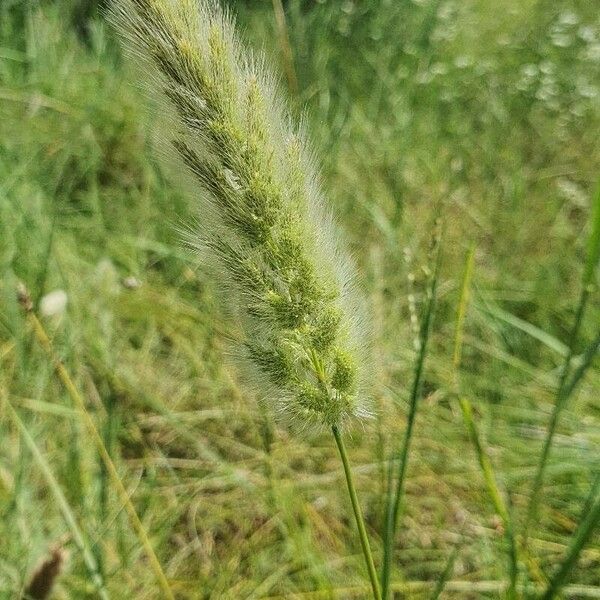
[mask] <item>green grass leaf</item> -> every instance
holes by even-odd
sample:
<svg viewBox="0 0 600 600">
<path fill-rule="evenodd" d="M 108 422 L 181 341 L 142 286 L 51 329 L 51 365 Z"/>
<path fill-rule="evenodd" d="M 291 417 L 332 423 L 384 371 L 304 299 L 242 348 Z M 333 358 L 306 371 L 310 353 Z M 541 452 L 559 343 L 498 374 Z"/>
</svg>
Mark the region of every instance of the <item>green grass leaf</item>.
<svg viewBox="0 0 600 600">
<path fill-rule="evenodd" d="M 600 261 L 600 184 L 599 182 L 594 198 L 591 213 L 591 230 L 588 242 L 587 257 L 583 278 L 583 283 L 584 287 L 589 286 L 592 281 L 595 271 Z"/>
<path fill-rule="evenodd" d="M 390 464 L 386 510 L 386 519 L 384 529 L 384 551 L 382 571 L 382 600 L 387 600 L 390 590 L 389 586 L 391 574 L 392 557 L 395 544 L 395 537 L 404 487 L 405 477 L 418 403 L 420 396 L 425 359 L 428 351 L 428 343 L 435 306 L 438 281 L 439 279 L 442 254 L 442 236 L 441 223 L 437 223 L 434 237 L 433 268 L 427 293 L 427 300 L 423 310 L 423 315 L 419 335 L 419 347 L 414 372 L 409 403 L 409 410 L 407 424 L 401 450 L 393 455 L 399 457 L 397 477 L 395 489 L 392 482 L 392 466 L 394 461 L 390 459 Z"/>
<path fill-rule="evenodd" d="M 557 597 L 575 566 L 579 558 L 579 555 L 600 522 L 600 499 L 597 495 L 596 486 L 592 486 L 591 493 L 596 493 L 596 498 L 594 499 L 590 510 L 585 514 L 576 531 L 566 555 L 551 579 L 545 592 L 542 596 L 543 600 L 551 600 Z"/>
<path fill-rule="evenodd" d="M 10 416 L 17 427 L 25 443 L 32 455 L 47 483 L 49 489 L 54 497 L 66 524 L 70 531 L 74 541 L 82 556 L 84 563 L 89 571 L 90 577 L 96 588 L 98 594 L 102 600 L 108 600 L 109 596 L 99 571 L 98 565 L 83 532 L 79 526 L 73 510 L 68 501 L 48 462 L 43 455 L 30 432 L 8 399 L 4 397 L 4 404 Z"/>
</svg>

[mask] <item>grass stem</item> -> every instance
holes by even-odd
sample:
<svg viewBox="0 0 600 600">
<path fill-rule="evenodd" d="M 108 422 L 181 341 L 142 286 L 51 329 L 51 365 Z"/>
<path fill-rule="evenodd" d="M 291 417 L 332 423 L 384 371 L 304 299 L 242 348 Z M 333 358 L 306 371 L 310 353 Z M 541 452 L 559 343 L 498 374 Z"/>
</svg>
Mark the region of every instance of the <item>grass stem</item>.
<svg viewBox="0 0 600 600">
<path fill-rule="evenodd" d="M 580 523 L 574 535 L 570 546 L 564 559 L 554 575 L 551 579 L 545 592 L 542 597 L 542 600 L 551 600 L 557 597 L 566 582 L 567 578 L 574 568 L 577 561 L 582 550 L 600 521 L 600 497 L 596 497 L 594 502 L 589 510 Z M 594 486 L 591 493 L 595 492 Z"/>
<path fill-rule="evenodd" d="M 427 302 L 424 309 L 424 317 L 421 324 L 419 339 L 419 347 L 410 399 L 408 419 L 398 465 L 398 473 L 395 490 L 390 477 L 388 488 L 388 494 L 385 526 L 384 531 L 384 554 L 381 580 L 382 584 L 382 598 L 386 600 L 389 596 L 389 587 L 393 552 L 407 465 L 418 401 L 420 394 L 423 370 L 427 352 L 429 335 L 434 309 L 441 259 L 441 225 L 437 224 L 438 229 L 434 241 L 435 252 L 434 267 L 427 294 Z M 390 475 L 393 472 L 390 460 Z"/>
<path fill-rule="evenodd" d="M 518 572 L 518 557 L 513 525 L 509 511 L 498 486 L 491 461 L 482 444 L 473 416 L 471 402 L 465 398 L 460 398 L 459 401 L 464 423 L 476 452 L 477 457 L 484 479 L 487 491 L 496 512 L 501 518 L 509 548 L 509 586 L 508 590 L 509 598 L 516 598 L 516 588 Z"/>
<path fill-rule="evenodd" d="M 69 528 L 75 544 L 81 553 L 85 565 L 88 570 L 99 597 L 103 600 L 109 600 L 109 596 L 107 591 L 95 557 L 90 548 L 67 500 L 47 461 L 38 447 L 33 437 L 8 399 L 3 398 L 8 413 L 17 427 L 25 443 L 38 465 L 54 497 L 66 523 Z"/>
<path fill-rule="evenodd" d="M 593 288 L 594 273 L 600 260 L 600 184 L 593 201 L 590 236 L 588 242 L 588 249 L 586 262 L 582 278 L 582 286 L 574 321 L 569 335 L 568 346 L 568 352 L 562 365 L 553 408 L 533 483 L 528 506 L 523 537 L 523 546 L 526 547 L 530 527 L 537 517 L 541 490 L 544 476 L 559 418 L 571 395 L 577 382 L 583 376 L 593 357 L 595 349 L 588 362 L 584 362 L 585 366 L 577 372 L 571 386 L 567 382 L 587 303 Z"/>
<path fill-rule="evenodd" d="M 35 337 L 52 362 L 58 377 L 76 406 L 98 450 L 115 490 L 129 517 L 133 528 L 143 546 L 157 581 L 164 597 L 170 600 L 174 600 L 174 596 L 166 577 L 155 553 L 146 531 L 139 517 L 98 430 L 86 407 L 83 399 L 64 365 L 54 351 L 52 343 L 39 319 L 33 310 L 33 305 L 27 291 L 23 288 L 19 288 L 19 300 L 26 313 L 27 318 L 32 328 Z"/>
<path fill-rule="evenodd" d="M 358 530 L 362 549 L 364 556 L 370 580 L 374 599 L 379 600 L 382 598 L 377 575 L 361 509 L 356 492 L 345 446 L 339 430 L 337 426 L 333 426 L 332 431 L 339 451 L 343 466 L 350 498 Z"/>
<path fill-rule="evenodd" d="M 466 314 L 469 300 L 471 281 L 474 268 L 475 248 L 473 244 L 467 254 L 457 313 L 454 342 L 453 364 L 454 389 L 458 398 L 464 424 L 475 451 L 489 497 L 496 512 L 501 518 L 505 533 L 505 537 L 509 547 L 509 586 L 507 592 L 509 598 L 515 598 L 518 573 L 518 556 L 513 524 L 511 516 L 497 482 L 492 463 L 483 445 L 473 414 L 471 401 L 461 395 L 459 375 L 462 351 L 462 344 Z"/>
</svg>

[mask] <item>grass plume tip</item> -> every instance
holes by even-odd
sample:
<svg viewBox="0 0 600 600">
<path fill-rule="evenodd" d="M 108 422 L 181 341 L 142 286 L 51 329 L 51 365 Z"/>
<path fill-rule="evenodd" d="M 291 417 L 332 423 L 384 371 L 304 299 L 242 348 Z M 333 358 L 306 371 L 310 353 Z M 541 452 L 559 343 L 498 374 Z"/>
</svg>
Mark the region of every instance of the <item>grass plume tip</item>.
<svg viewBox="0 0 600 600">
<path fill-rule="evenodd" d="M 353 270 L 323 200 L 315 165 L 300 127 L 295 127 L 280 98 L 276 82 L 262 60 L 239 43 L 232 18 L 214 2 L 207 0 L 115 0 L 108 15 L 121 34 L 126 48 L 141 66 L 143 82 L 153 98 L 162 98 L 161 110 L 155 121 L 167 158 L 177 166 L 177 176 L 198 202 L 198 224 L 187 238 L 209 263 L 243 331 L 237 355 L 261 397 L 292 425 L 312 428 L 341 427 L 352 417 L 365 417 L 369 412 L 365 402 L 364 310 L 353 288 Z"/>
</svg>

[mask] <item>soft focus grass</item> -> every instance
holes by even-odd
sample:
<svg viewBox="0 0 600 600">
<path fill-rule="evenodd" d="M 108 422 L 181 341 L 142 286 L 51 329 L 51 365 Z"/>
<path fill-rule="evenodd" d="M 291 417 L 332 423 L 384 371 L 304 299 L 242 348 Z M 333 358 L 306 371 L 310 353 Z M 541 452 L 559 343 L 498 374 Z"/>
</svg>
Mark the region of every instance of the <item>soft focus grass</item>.
<svg viewBox="0 0 600 600">
<path fill-rule="evenodd" d="M 431 266 L 429 248 L 434 218 L 441 210 L 447 223 L 436 309 L 423 380 L 423 397 L 417 412 L 392 581 L 408 583 L 408 597 L 427 598 L 459 545 L 445 597 L 495 598 L 509 568 L 501 519 L 495 515 L 453 391 L 453 337 L 465 256 L 472 243 L 476 246 L 471 301 L 464 325 L 461 382 L 517 527 L 525 520 L 527 502 L 579 293 L 592 194 L 600 172 L 600 18 L 593 2 L 505 2 L 500 14 L 495 3 L 438 1 L 291 2 L 285 8 L 300 92 L 291 102 L 299 114 L 304 107 L 329 196 L 353 250 L 373 314 L 373 395 L 378 417 L 353 431 L 348 447 L 377 561 L 380 565 L 388 453 L 397 446 L 405 427 L 418 330 L 410 317 L 420 312 Z M 263 411 L 228 364 L 226 311 L 209 282 L 180 245 L 176 226 L 194 217 L 194 209 L 166 180 L 152 157 L 152 127 L 113 37 L 90 3 L 7 1 L 0 7 L 0 397 L 8 398 L 52 472 L 105 580 L 110 597 L 153 598 L 159 595 L 144 554 L 76 410 L 28 328 L 15 298 L 16 281 L 25 281 L 36 302 L 52 289 L 65 289 L 69 302 L 62 318 L 43 318 L 55 347 L 88 404 L 175 591 L 180 598 L 258 598 L 321 590 L 324 597 L 366 597 L 368 590 L 334 445 L 328 437 L 301 440 L 278 428 L 268 445 Z M 597 360 L 562 415 L 547 471 L 539 517 L 530 532 L 532 552 L 542 575 L 550 576 L 569 545 L 600 464 L 600 376 Z M 10 412 L 3 406 L 0 419 L 0 596 L 15 597 L 48 547 L 72 529 Z M 280 61 L 271 2 L 235 3 L 248 39 Z M 71 538 L 71 558 L 55 592 L 55 598 L 89 598 L 94 589 L 87 564 Z M 600 538 L 595 533 L 569 579 L 579 586 L 564 596 L 575 598 L 600 589 Z M 591 296 L 576 357 L 598 332 L 600 304 L 597 290 Z M 429 591 L 413 582 L 432 581 Z"/>
</svg>

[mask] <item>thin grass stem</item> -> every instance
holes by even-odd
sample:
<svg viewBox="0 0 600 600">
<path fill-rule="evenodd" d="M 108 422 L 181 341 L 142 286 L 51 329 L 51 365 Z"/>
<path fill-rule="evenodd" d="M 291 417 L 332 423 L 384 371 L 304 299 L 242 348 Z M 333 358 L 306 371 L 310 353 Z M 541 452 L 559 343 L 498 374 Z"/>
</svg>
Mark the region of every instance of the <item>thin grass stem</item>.
<svg viewBox="0 0 600 600">
<path fill-rule="evenodd" d="M 491 461 L 483 447 L 473 416 L 471 403 L 465 398 L 460 398 L 459 402 L 465 426 L 475 450 L 484 479 L 487 491 L 495 510 L 502 520 L 506 539 L 509 546 L 509 587 L 508 592 L 510 598 L 516 598 L 516 588 L 518 573 L 518 556 L 512 520 L 511 516 L 498 486 Z"/>
<path fill-rule="evenodd" d="M 434 310 L 441 260 L 442 235 L 440 223 L 434 240 L 435 248 L 434 268 L 427 293 L 427 302 L 424 308 L 424 317 L 421 323 L 419 339 L 420 341 L 410 398 L 408 419 L 398 465 L 398 473 L 395 490 L 390 478 L 388 490 L 386 517 L 384 532 L 384 550 L 381 580 L 382 584 L 382 598 L 386 600 L 389 596 L 390 590 L 389 586 L 391 574 L 391 567 L 396 533 L 404 487 L 405 477 L 418 402 L 420 395 L 423 371 L 428 347 L 428 342 Z"/>
<path fill-rule="evenodd" d="M 356 492 L 345 446 L 339 430 L 337 426 L 333 426 L 332 431 L 339 451 L 343 466 L 347 485 L 356 522 L 359 534 L 360 541 L 366 564 L 371 585 L 374 600 L 380 600 L 382 598 L 377 575 L 362 513 Z"/>
<path fill-rule="evenodd" d="M 145 551 L 158 584 L 165 598 L 169 600 L 174 600 L 174 596 L 163 570 L 153 548 L 146 531 L 135 509 L 97 428 L 85 405 L 84 401 L 67 370 L 54 351 L 52 343 L 40 321 L 33 310 L 33 305 L 27 291 L 23 288 L 19 288 L 19 300 L 26 313 L 27 318 L 37 341 L 44 350 L 53 364 L 58 377 L 77 408 L 96 446 L 120 501 L 123 505 L 130 519 L 132 526 L 140 541 Z"/>
<path fill-rule="evenodd" d="M 600 184 L 599 185 L 593 202 L 591 231 L 588 243 L 587 258 L 582 278 L 582 286 L 575 317 L 569 336 L 568 345 L 568 352 L 562 365 L 553 408 L 533 483 L 528 506 L 523 538 L 523 544 L 526 548 L 530 526 L 537 517 L 541 490 L 544 476 L 559 418 L 569 399 L 578 380 L 582 378 L 591 361 L 584 362 L 585 367 L 578 369 L 575 385 L 568 385 L 567 382 L 587 303 L 593 288 L 593 281 L 594 273 L 600 259 Z"/>
<path fill-rule="evenodd" d="M 571 544 L 564 559 L 550 581 L 547 588 L 542 597 L 542 600 L 551 600 L 557 597 L 559 593 L 563 588 L 569 575 L 575 566 L 581 552 L 583 548 L 600 522 L 600 497 L 597 496 L 591 508 L 580 523 L 575 533 Z M 595 492 L 594 486 L 591 493 Z"/>
<path fill-rule="evenodd" d="M 74 541 L 82 556 L 84 562 L 99 596 L 103 600 L 109 600 L 109 596 L 107 591 L 96 560 L 77 522 L 73 512 L 58 482 L 55 477 L 49 464 L 42 454 L 29 431 L 8 399 L 4 397 L 4 404 L 7 408 L 10 416 L 17 427 L 25 443 L 41 471 L 70 531 Z"/>
<path fill-rule="evenodd" d="M 510 513 L 498 486 L 492 463 L 482 443 L 473 415 L 472 404 L 467 398 L 461 396 L 460 387 L 460 367 L 464 326 L 469 299 L 472 276 L 474 268 L 475 247 L 472 245 L 467 255 L 461 289 L 461 293 L 458 306 L 454 341 L 453 364 L 454 384 L 455 392 L 459 398 L 459 402 L 464 424 L 476 453 L 479 465 L 481 469 L 487 491 L 495 510 L 502 520 L 506 538 L 509 548 L 509 586 L 507 591 L 510 598 L 515 598 L 518 573 L 518 555 L 513 523 Z"/>
</svg>

